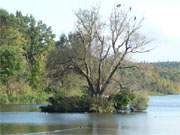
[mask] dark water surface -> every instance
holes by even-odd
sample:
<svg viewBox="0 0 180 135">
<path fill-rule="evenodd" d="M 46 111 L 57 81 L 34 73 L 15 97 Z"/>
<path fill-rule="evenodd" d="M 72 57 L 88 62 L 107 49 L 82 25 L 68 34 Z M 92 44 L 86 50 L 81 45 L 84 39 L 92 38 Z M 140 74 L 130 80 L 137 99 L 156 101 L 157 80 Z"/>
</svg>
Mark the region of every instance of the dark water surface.
<svg viewBox="0 0 180 135">
<path fill-rule="evenodd" d="M 15 134 L 19 135 L 23 134 L 28 135 L 41 135 L 45 134 L 52 135 L 180 135 L 180 95 L 173 95 L 171 96 L 160 96 L 150 97 L 149 106 L 145 113 L 135 113 L 123 115 L 121 114 L 68 114 L 64 114 L 56 113 L 52 114 L 37 112 L 39 105 L 0 105 L 0 134 L 4 135 L 9 134 Z"/>
</svg>

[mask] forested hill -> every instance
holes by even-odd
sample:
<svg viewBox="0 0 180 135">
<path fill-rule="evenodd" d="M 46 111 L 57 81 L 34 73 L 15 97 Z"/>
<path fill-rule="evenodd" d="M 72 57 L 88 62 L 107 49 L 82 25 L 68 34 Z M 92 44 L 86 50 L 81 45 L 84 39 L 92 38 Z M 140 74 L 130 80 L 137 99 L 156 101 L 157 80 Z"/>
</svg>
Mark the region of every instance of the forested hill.
<svg viewBox="0 0 180 135">
<path fill-rule="evenodd" d="M 131 69 L 126 70 L 121 72 L 121 75 L 124 75 L 123 80 L 126 80 L 122 82 L 126 83 L 132 89 L 138 90 L 142 90 L 158 92 L 166 94 L 173 94 L 180 91 L 180 62 L 157 62 L 155 63 L 139 63 L 137 68 Z"/>
<path fill-rule="evenodd" d="M 180 62 L 160 62 L 158 63 L 152 63 L 152 64 L 155 68 L 158 72 L 159 70 L 160 77 L 173 81 L 175 83 L 180 85 Z"/>
<path fill-rule="evenodd" d="M 157 62 L 155 63 L 151 63 L 152 65 L 163 68 L 170 68 L 179 69 L 180 71 L 180 62 Z"/>
</svg>

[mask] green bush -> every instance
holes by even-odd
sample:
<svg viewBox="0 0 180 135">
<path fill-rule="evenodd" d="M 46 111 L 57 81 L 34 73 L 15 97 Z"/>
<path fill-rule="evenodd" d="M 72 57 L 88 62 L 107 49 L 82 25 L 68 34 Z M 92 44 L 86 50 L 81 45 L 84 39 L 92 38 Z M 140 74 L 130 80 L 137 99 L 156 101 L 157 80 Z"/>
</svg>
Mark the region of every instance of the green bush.
<svg viewBox="0 0 180 135">
<path fill-rule="evenodd" d="M 148 95 L 144 92 L 134 92 L 133 95 L 134 93 L 134 97 L 132 101 L 131 102 L 131 107 L 133 110 L 134 111 L 143 111 L 147 109 L 148 105 Z"/>
<path fill-rule="evenodd" d="M 50 104 L 46 107 L 42 107 L 42 111 L 51 112 L 89 112 L 90 108 L 91 101 L 89 97 L 81 96 L 82 97 L 78 96 L 74 96 L 66 97 L 63 92 L 56 94 L 55 95 L 55 96 L 49 98 L 48 100 Z"/>
<path fill-rule="evenodd" d="M 143 111 L 147 108 L 148 104 L 148 95 L 143 92 L 133 91 L 127 90 L 123 90 L 121 91 L 117 94 L 115 94 L 112 98 L 112 102 L 113 100 L 114 107 L 116 110 L 118 112 L 122 110 L 137 111 Z"/>
<path fill-rule="evenodd" d="M 49 98 L 48 100 L 50 104 L 46 107 L 42 107 L 42 111 L 49 112 L 95 112 L 102 113 L 113 112 L 114 110 L 114 106 L 113 108 L 112 102 L 105 98 L 99 97 L 91 97 L 87 95 L 79 96 L 68 96 L 70 97 L 65 96 L 65 94 L 61 92 L 57 92 L 59 93 L 54 94 L 54 96 Z"/>
<path fill-rule="evenodd" d="M 133 99 L 134 97 L 134 95 L 131 91 L 127 90 L 123 90 L 118 93 L 114 95 L 113 95 L 112 99 L 114 106 L 114 107 L 118 113 L 119 110 L 124 110 L 128 109 L 128 107 Z"/>
</svg>

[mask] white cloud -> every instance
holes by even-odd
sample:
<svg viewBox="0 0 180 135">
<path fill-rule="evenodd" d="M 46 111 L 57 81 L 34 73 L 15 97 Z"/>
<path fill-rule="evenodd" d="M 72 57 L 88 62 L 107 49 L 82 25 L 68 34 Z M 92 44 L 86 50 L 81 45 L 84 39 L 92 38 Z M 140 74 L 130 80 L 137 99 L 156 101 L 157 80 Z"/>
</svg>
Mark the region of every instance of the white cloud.
<svg viewBox="0 0 180 135">
<path fill-rule="evenodd" d="M 166 1 L 159 3 L 157 1 L 155 2 L 151 2 L 147 3 L 143 2 L 139 3 L 136 4 L 136 9 L 144 13 L 145 19 L 147 19 L 148 22 L 152 24 L 151 25 L 155 27 L 169 38 L 180 38 L 180 19 L 179 15 L 180 11 L 180 8 L 178 4 L 172 1 L 171 3 L 170 0 L 169 0 L 167 1 Z"/>
</svg>

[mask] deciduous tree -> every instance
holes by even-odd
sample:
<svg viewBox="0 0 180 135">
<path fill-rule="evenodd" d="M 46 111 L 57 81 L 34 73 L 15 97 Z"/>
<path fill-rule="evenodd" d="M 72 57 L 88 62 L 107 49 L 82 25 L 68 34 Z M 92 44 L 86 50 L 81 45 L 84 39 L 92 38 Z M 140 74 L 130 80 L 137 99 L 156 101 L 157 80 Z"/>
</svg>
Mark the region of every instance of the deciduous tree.
<svg viewBox="0 0 180 135">
<path fill-rule="evenodd" d="M 135 53 L 139 53 L 146 52 L 145 46 L 150 42 L 146 40 L 145 36 L 140 33 L 140 31 L 142 20 L 132 15 L 132 8 L 126 9 L 119 6 L 115 6 L 108 20 L 103 21 L 99 13 L 99 8 L 93 8 L 90 10 L 80 10 L 75 14 L 77 19 L 75 32 L 71 33 L 68 37 L 61 37 L 61 39 L 58 43 L 59 53 L 62 57 L 58 57 L 54 63 L 60 65 L 64 72 L 70 69 L 82 76 L 86 79 L 88 86 L 88 90 L 91 95 L 97 96 L 101 96 L 107 89 L 109 85 L 113 81 L 113 77 L 116 73 L 118 69 L 128 68 L 124 63 L 128 55 Z"/>
</svg>

